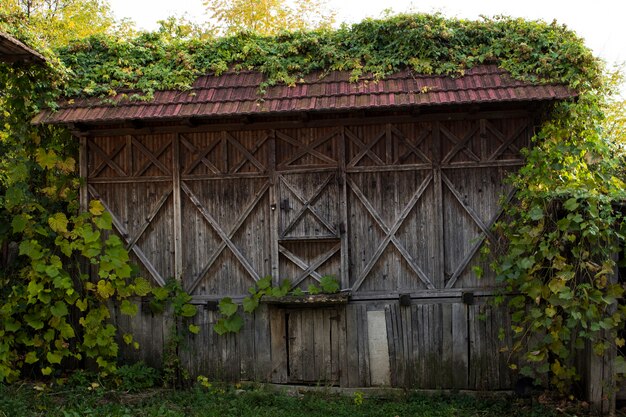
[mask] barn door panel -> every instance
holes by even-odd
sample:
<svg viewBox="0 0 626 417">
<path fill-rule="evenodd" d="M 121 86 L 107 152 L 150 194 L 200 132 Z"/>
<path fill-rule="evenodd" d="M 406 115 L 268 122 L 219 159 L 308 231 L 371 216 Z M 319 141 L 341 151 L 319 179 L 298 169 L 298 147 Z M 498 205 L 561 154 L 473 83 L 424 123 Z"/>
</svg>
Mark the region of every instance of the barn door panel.
<svg viewBox="0 0 626 417">
<path fill-rule="evenodd" d="M 306 289 L 309 284 L 318 284 L 323 275 L 332 275 L 341 281 L 344 273 L 342 263 L 342 241 L 345 230 L 345 222 L 342 218 L 343 190 L 344 185 L 343 174 L 339 171 L 342 139 L 342 130 L 337 128 L 304 128 L 275 131 L 276 154 L 275 207 L 277 212 L 276 225 L 279 279 L 289 278 L 293 285 Z"/>
<path fill-rule="evenodd" d="M 269 198 L 270 185 L 268 167 L 270 137 L 266 131 L 220 131 L 180 135 L 181 180 L 182 246 L 183 279 L 186 290 L 196 296 L 235 295 L 244 294 L 261 277 L 271 272 L 271 246 L 269 230 L 270 205 Z"/>
<path fill-rule="evenodd" d="M 435 228 L 431 219 L 433 215 L 433 176 L 431 170 L 396 171 L 385 171 L 350 174 L 348 178 L 349 200 L 348 214 L 350 223 L 349 243 L 350 249 L 351 285 L 354 291 L 388 291 L 393 292 L 436 288 L 434 245 Z"/>
<path fill-rule="evenodd" d="M 87 142 L 88 172 L 87 177 L 87 191 L 90 198 L 100 199 L 112 216 L 115 233 L 120 235 L 135 262 L 140 266 L 143 275 L 152 279 L 158 285 L 163 285 L 166 279 L 174 275 L 173 247 L 170 238 L 173 233 L 173 189 L 171 180 L 173 171 L 172 150 L 172 135 L 129 135 L 122 137 L 100 137 L 90 138 Z"/>
<path fill-rule="evenodd" d="M 530 130 L 528 118 L 518 119 L 484 119 L 476 120 L 443 122 L 439 124 L 439 133 L 442 158 L 441 163 L 441 181 L 442 193 L 445 260 L 444 272 L 446 288 L 460 288 L 487 287 L 496 285 L 493 274 L 488 273 L 480 281 L 470 269 L 475 265 L 481 266 L 485 272 L 490 270 L 485 261 L 481 261 L 479 251 L 486 239 L 494 241 L 491 228 L 501 215 L 501 198 L 511 194 L 511 187 L 505 184 L 506 177 L 524 162 L 519 150 L 528 145 Z"/>
<path fill-rule="evenodd" d="M 343 323 L 345 319 L 342 310 L 337 308 L 314 308 L 312 309 L 287 309 L 285 315 L 285 323 L 287 331 L 288 379 L 290 383 L 309 383 L 338 384 L 340 377 L 340 361 L 341 343 L 345 329 Z"/>
</svg>

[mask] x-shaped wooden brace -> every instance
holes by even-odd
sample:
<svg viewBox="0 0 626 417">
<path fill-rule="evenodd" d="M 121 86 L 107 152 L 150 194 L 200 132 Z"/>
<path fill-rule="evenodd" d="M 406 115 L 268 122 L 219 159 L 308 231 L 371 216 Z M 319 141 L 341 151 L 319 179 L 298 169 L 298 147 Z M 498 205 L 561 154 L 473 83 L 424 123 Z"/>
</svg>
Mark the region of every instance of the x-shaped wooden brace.
<svg viewBox="0 0 626 417">
<path fill-rule="evenodd" d="M 471 261 L 486 239 L 495 242 L 495 238 L 490 229 L 502 214 L 504 208 L 500 208 L 496 214 L 486 223 L 483 222 L 475 211 L 469 206 L 464 203 L 461 195 L 446 175 L 442 171 L 442 179 L 443 181 L 459 203 L 470 216 L 477 226 L 481 229 L 481 233 L 474 242 L 468 253 L 464 257 L 455 270 L 446 284 L 446 288 L 453 288 L 460 275 L 461 275 Z M 512 199 L 515 190 L 511 190 L 508 194 L 506 200 L 507 204 Z"/>
<path fill-rule="evenodd" d="M 256 158 L 252 157 L 266 142 L 269 138 L 269 135 L 265 135 L 257 141 L 252 149 L 250 150 L 245 149 L 244 153 L 244 157 L 235 165 L 229 170 L 229 173 L 237 173 L 247 162 L 251 162 L 262 172 L 266 170 L 265 169 Z M 238 147 L 242 146 L 239 141 L 235 140 L 234 145 Z M 253 163 L 252 160 L 246 156 L 249 155 L 258 163 Z"/>
<path fill-rule="evenodd" d="M 366 155 L 372 159 L 376 164 L 381 165 L 385 165 L 385 162 L 377 155 L 371 150 L 382 138 L 386 137 L 386 131 L 381 132 L 376 136 L 374 140 L 367 144 L 364 143 L 361 139 L 348 129 L 345 129 L 345 135 L 361 149 L 359 153 L 348 163 L 348 167 L 355 167 Z"/>
<path fill-rule="evenodd" d="M 210 268 L 224 249 L 228 247 L 247 272 L 256 282 L 260 279 L 259 275 L 254 268 L 232 241 L 235 234 L 243 224 L 270 187 L 269 181 L 265 183 L 256 194 L 252 202 L 241 214 L 237 219 L 229 232 L 225 231 L 203 205 L 195 193 L 182 181 L 180 186 L 204 218 L 220 237 L 221 241 L 217 248 L 209 258 L 207 263 L 200 273 L 194 278 L 190 287 L 185 289 L 190 293 L 193 292 L 203 278 L 208 272 Z"/>
<path fill-rule="evenodd" d="M 336 228 L 320 215 L 314 207 L 314 205 L 328 185 L 334 178 L 334 174 L 331 174 L 322 184 L 315 189 L 312 195 L 309 199 L 304 198 L 281 174 L 280 179 L 296 198 L 301 202 L 302 206 L 298 212 L 295 215 L 293 219 L 285 228 L 280 237 L 283 238 L 292 230 L 304 215 L 308 211 L 320 222 L 324 225 L 333 236 L 337 235 Z"/>
<path fill-rule="evenodd" d="M 309 276 L 310 276 L 319 282 L 322 277 L 316 270 L 337 253 L 341 248 L 341 243 L 339 242 L 330 249 L 330 250 L 320 255 L 309 264 L 301 258 L 294 254 L 282 245 L 279 246 L 279 252 L 301 269 L 304 271 L 292 282 L 292 288 L 297 286 Z"/>
<path fill-rule="evenodd" d="M 100 156 L 102 160 L 98 166 L 94 169 L 90 175 L 92 177 L 97 177 L 103 169 L 108 166 L 112 168 L 118 175 L 123 176 L 127 175 L 121 167 L 113 159 L 123 150 L 125 146 L 125 142 L 118 144 L 110 155 L 100 148 L 97 144 L 92 141 L 89 141 L 89 150 L 94 152 Z"/>
<path fill-rule="evenodd" d="M 180 135 L 180 141 L 191 153 L 198 155 L 189 166 L 184 170 L 183 174 L 187 175 L 191 174 L 196 167 L 201 163 L 207 167 L 215 174 L 219 174 L 220 170 L 210 161 L 207 159 L 207 155 L 221 143 L 221 141 L 215 141 L 211 143 L 207 146 L 201 150 L 184 137 L 185 136 Z"/>
<path fill-rule="evenodd" d="M 507 138 L 497 129 L 491 123 L 487 122 L 486 128 L 497 137 L 502 143 L 493 153 L 488 159 L 491 161 L 495 160 L 507 149 L 512 149 L 515 153 L 519 155 L 520 150 L 514 144 L 515 140 L 523 133 L 527 130 L 528 126 L 527 124 L 523 124 L 516 130 L 514 134 Z"/>
<path fill-rule="evenodd" d="M 318 151 L 315 148 L 328 141 L 339 134 L 340 134 L 340 131 L 334 131 L 327 135 L 319 138 L 309 144 L 305 144 L 277 130 L 275 134 L 277 138 L 297 147 L 298 149 L 287 161 L 283 162 L 279 165 L 279 168 L 283 168 L 291 164 L 299 159 L 303 156 L 308 154 L 314 156 L 323 161 L 331 165 L 336 165 L 337 161 Z"/>
<path fill-rule="evenodd" d="M 148 170 L 150 166 L 154 165 L 166 175 L 171 175 L 171 171 L 162 163 L 158 159 L 170 146 L 171 142 L 167 142 L 159 149 L 154 154 L 139 141 L 133 137 L 131 141 L 132 145 L 138 149 L 139 149 L 141 153 L 145 155 L 148 159 L 142 166 L 138 171 L 133 174 L 135 176 L 141 176 Z"/>
<path fill-rule="evenodd" d="M 417 275 L 420 280 L 425 284 L 428 289 L 435 289 L 435 287 L 427 276 L 417 264 L 411 255 L 399 241 L 395 235 L 407 217 L 410 212 L 415 206 L 434 177 L 431 171 L 413 194 L 411 198 L 391 227 L 387 226 L 382 218 L 363 193 L 355 183 L 350 179 L 348 179 L 349 186 L 375 221 L 385 234 L 383 241 L 379 244 L 372 257 L 363 270 L 355 282 L 352 289 L 354 291 L 358 290 L 375 265 L 382 255 L 389 243 L 393 243 L 410 267 Z"/>
<path fill-rule="evenodd" d="M 440 126 L 440 130 L 449 140 L 455 144 L 453 148 L 445 157 L 441 163 L 449 163 L 454 156 L 460 151 L 461 151 L 476 162 L 480 162 L 480 158 L 465 145 L 469 142 L 479 130 L 479 126 L 475 126 L 466 133 L 464 137 L 460 140 L 451 132 L 446 128 L 444 126 Z"/>
<path fill-rule="evenodd" d="M 419 148 L 422 142 L 431 134 L 431 130 L 423 130 L 418 137 L 415 144 L 411 143 L 397 127 L 392 125 L 391 127 L 392 131 L 401 141 L 408 149 L 404 154 L 398 156 L 398 158 L 392 163 L 395 165 L 403 163 L 411 154 L 415 154 L 419 158 L 426 163 L 430 162 L 430 158 L 423 153 Z"/>
<path fill-rule="evenodd" d="M 254 150 L 251 152 L 245 147 L 235 138 L 228 132 L 224 131 L 223 133 L 223 137 L 226 143 L 229 143 L 241 152 L 244 156 L 243 160 L 239 162 L 238 169 L 244 165 L 248 161 L 254 165 L 261 172 L 266 172 L 266 167 L 256 158 L 253 155 L 256 150 Z M 230 173 L 237 172 L 232 170 L 231 170 Z M 266 138 L 260 143 L 262 143 L 268 138 Z M 260 148 L 260 145 L 256 148 L 256 149 Z"/>
<path fill-rule="evenodd" d="M 100 196 L 96 189 L 92 185 L 88 185 L 89 193 L 95 198 L 101 201 L 106 210 L 111 214 L 113 225 L 126 243 L 126 248 L 134 253 L 144 266 L 151 274 L 156 282 L 161 286 L 165 286 L 165 280 L 148 259 L 142 250 L 136 244 L 139 239 L 143 234 L 159 212 L 173 191 L 171 189 L 161 197 L 135 235 L 131 236 L 123 224 L 118 218 L 110 209 L 104 200 Z"/>
</svg>

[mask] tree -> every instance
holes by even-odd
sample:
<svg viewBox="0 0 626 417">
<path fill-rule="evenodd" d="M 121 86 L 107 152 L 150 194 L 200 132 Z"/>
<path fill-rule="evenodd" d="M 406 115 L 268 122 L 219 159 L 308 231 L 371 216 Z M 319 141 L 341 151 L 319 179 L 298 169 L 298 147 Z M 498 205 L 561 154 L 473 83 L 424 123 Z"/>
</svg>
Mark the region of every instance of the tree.
<svg viewBox="0 0 626 417">
<path fill-rule="evenodd" d="M 68 44 L 69 41 L 84 38 L 96 34 L 110 32 L 127 32 L 131 30 L 124 20 L 118 24 L 113 17 L 108 1 L 104 0 L 3 0 L 0 4 L 0 21 L 21 22 L 26 24 L 52 48 Z"/>
<path fill-rule="evenodd" d="M 249 30 L 266 35 L 276 34 L 283 30 L 289 30 L 308 29 L 324 27 L 328 27 L 335 21 L 335 13 L 327 9 L 326 0 L 301 0 L 295 6 L 285 0 L 261 0 L 257 2 L 253 2 L 246 0 L 204 0 L 204 4 L 210 14 L 212 19 L 216 20 L 222 33 L 232 33 Z"/>
</svg>

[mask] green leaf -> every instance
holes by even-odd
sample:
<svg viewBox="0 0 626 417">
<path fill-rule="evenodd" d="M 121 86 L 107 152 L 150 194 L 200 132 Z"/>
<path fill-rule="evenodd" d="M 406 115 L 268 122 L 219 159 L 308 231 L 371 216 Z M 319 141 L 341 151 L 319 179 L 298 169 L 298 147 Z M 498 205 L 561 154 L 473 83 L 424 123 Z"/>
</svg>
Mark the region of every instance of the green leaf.
<svg viewBox="0 0 626 417">
<path fill-rule="evenodd" d="M 51 228 L 54 232 L 61 233 L 68 233 L 67 225 L 68 227 L 68 220 L 64 213 L 56 213 L 48 218 L 48 223 Z"/>
<path fill-rule="evenodd" d="M 150 293 L 152 288 L 150 284 L 146 279 L 139 277 L 140 278 L 136 278 L 134 282 L 134 286 L 135 294 L 139 296 L 146 296 Z"/>
<path fill-rule="evenodd" d="M 25 361 L 27 364 L 31 364 L 35 363 L 39 360 L 37 356 L 37 354 L 38 353 L 30 351 L 32 352 L 28 352 L 25 356 Z"/>
<path fill-rule="evenodd" d="M 340 288 L 340 285 L 337 279 L 333 276 L 329 275 L 326 275 L 321 277 L 320 281 L 320 285 L 322 292 L 330 294 L 339 292 Z"/>
<path fill-rule="evenodd" d="M 48 366 L 41 369 L 41 373 L 45 376 L 47 376 L 51 374 L 53 369 Z"/>
<path fill-rule="evenodd" d="M 103 204 L 98 200 L 91 200 L 89 206 L 89 211 L 92 215 L 96 216 L 100 216 L 101 215 L 105 212 L 105 208 Z"/>
<path fill-rule="evenodd" d="M 23 215 L 19 214 L 21 215 L 16 215 L 12 220 L 12 225 L 13 233 L 20 233 L 24 231 L 28 223 L 28 219 L 26 215 Z"/>
<path fill-rule="evenodd" d="M 563 205 L 564 208 L 571 212 L 572 211 L 576 210 L 579 206 L 579 203 L 578 203 L 576 198 L 569 198 L 571 199 L 566 200 Z"/>
<path fill-rule="evenodd" d="M 531 219 L 535 221 L 542 219 L 544 216 L 543 209 L 539 206 L 533 206 L 529 213 L 528 213 Z"/>
<path fill-rule="evenodd" d="M 46 356 L 49 363 L 54 364 L 60 364 L 61 362 L 62 357 L 60 354 L 56 353 L 48 352 Z"/>
<path fill-rule="evenodd" d="M 135 316 L 138 312 L 138 305 L 126 299 L 125 299 L 121 302 L 120 309 L 121 313 L 124 315 L 131 316 Z"/>
<path fill-rule="evenodd" d="M 228 317 L 233 315 L 237 312 L 238 306 L 234 303 L 230 297 L 225 297 L 219 301 L 218 306 L 219 310 L 221 314 Z"/>
<path fill-rule="evenodd" d="M 241 328 L 242 328 L 244 323 L 243 318 L 238 314 L 236 314 L 229 317 L 225 320 L 225 325 L 226 329 L 230 332 L 235 333 L 239 332 Z"/>
<path fill-rule="evenodd" d="M 94 221 L 95 226 L 102 230 L 111 230 L 112 228 L 112 217 L 109 213 L 105 212 L 99 217 L 95 217 L 93 221 Z"/>
<path fill-rule="evenodd" d="M 123 339 L 125 343 L 129 345 L 133 342 L 133 338 L 132 334 L 129 334 L 127 333 L 123 335 Z"/>
<path fill-rule="evenodd" d="M 266 289 L 270 287 L 272 282 L 272 277 L 269 275 L 258 280 L 256 284 L 260 291 Z"/>
<path fill-rule="evenodd" d="M 197 307 L 191 304 L 185 304 L 181 307 L 180 311 L 180 315 L 183 317 L 192 317 L 196 315 L 197 311 Z"/>
<path fill-rule="evenodd" d="M 67 305 L 65 302 L 61 301 L 57 301 L 50 309 L 51 312 L 53 316 L 58 317 L 62 317 L 68 314 L 68 310 Z"/>
<path fill-rule="evenodd" d="M 255 311 L 259 304 L 259 300 L 254 297 L 245 297 L 242 303 L 244 312 L 248 313 L 252 313 Z"/>
<path fill-rule="evenodd" d="M 200 330 L 200 327 L 192 324 L 189 324 L 188 329 L 190 333 L 194 334 L 198 334 Z"/>
<path fill-rule="evenodd" d="M 107 299 L 114 295 L 115 291 L 115 290 L 109 281 L 101 280 L 97 282 L 97 292 L 100 296 L 101 297 L 106 300 Z"/>
<path fill-rule="evenodd" d="M 27 324 L 31 327 L 36 330 L 40 330 L 43 328 L 44 324 L 40 317 L 37 315 L 31 314 L 27 314 L 23 316 L 26 323 Z"/>
</svg>

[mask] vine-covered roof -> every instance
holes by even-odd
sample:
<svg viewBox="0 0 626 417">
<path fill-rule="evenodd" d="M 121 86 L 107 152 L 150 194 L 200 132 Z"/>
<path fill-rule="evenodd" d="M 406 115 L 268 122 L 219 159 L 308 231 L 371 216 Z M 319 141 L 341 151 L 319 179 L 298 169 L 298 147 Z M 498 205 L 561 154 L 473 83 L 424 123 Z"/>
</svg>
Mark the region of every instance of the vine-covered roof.
<svg viewBox="0 0 626 417">
<path fill-rule="evenodd" d="M 321 78 L 318 71 L 305 76 L 293 87 L 281 84 L 268 87 L 263 96 L 259 97 L 259 87 L 267 79 L 262 73 L 254 71 L 228 72 L 218 76 L 214 75 L 201 76 L 194 83 L 191 89 L 184 91 L 167 90 L 155 92 L 152 100 L 146 101 L 129 100 L 127 94 L 119 94 L 104 103 L 98 98 L 75 99 L 61 103 L 57 111 L 44 111 L 37 116 L 34 123 L 87 123 L 113 122 L 127 120 L 169 120 L 182 118 L 307 112 L 342 111 L 456 104 L 480 104 L 498 102 L 530 101 L 563 99 L 573 97 L 576 93 L 564 85 L 550 84 L 537 85 L 526 81 L 513 79 L 507 72 L 494 65 L 481 65 L 468 70 L 460 77 L 416 74 L 409 69 L 392 74 L 378 81 L 370 77 L 361 77 L 355 82 L 350 81 L 351 72 L 345 71 L 334 71 Z"/>
<path fill-rule="evenodd" d="M 46 59 L 39 53 L 13 37 L 0 31 L 0 61 L 9 63 L 18 62 L 24 62 L 43 63 Z"/>
</svg>

